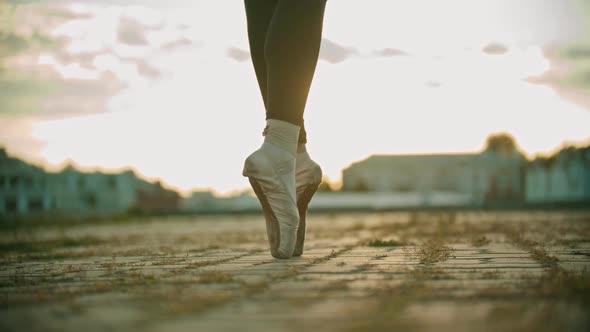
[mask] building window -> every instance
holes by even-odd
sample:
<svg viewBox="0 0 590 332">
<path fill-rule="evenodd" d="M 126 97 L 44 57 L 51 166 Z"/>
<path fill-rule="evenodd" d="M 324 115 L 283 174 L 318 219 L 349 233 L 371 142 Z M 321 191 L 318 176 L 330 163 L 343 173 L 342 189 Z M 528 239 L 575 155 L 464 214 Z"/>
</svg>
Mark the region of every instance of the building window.
<svg viewBox="0 0 590 332">
<path fill-rule="evenodd" d="M 107 183 L 108 189 L 112 190 L 116 190 L 117 188 L 117 183 L 116 178 L 112 177 L 108 177 L 110 178 L 107 178 Z"/>
<path fill-rule="evenodd" d="M 96 208 L 97 204 L 97 198 L 95 194 L 93 192 L 92 194 L 88 194 L 84 195 L 83 200 L 88 207 Z"/>
<path fill-rule="evenodd" d="M 33 184 L 33 182 L 32 178 L 27 176 L 28 177 L 23 177 L 22 181 L 25 188 L 32 188 Z"/>
<path fill-rule="evenodd" d="M 19 180 L 17 176 L 10 176 L 8 179 L 8 187 L 11 188 L 16 188 L 18 186 Z"/>
<path fill-rule="evenodd" d="M 16 199 L 17 198 L 7 198 L 5 204 L 5 211 L 8 213 L 13 213 L 17 212 L 18 208 L 18 203 Z"/>
<path fill-rule="evenodd" d="M 34 212 L 43 210 L 43 204 L 41 199 L 34 199 L 30 200 L 28 205 L 29 211 Z"/>
</svg>

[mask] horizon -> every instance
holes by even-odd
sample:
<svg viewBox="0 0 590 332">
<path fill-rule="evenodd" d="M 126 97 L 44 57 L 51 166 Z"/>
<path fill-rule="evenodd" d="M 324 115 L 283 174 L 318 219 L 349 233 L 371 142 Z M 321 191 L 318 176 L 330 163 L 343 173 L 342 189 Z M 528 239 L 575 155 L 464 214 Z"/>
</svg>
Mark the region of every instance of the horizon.
<svg viewBox="0 0 590 332">
<path fill-rule="evenodd" d="M 224 196 L 249 187 L 241 172 L 244 157 L 261 143 L 265 116 L 249 55 L 243 3 L 230 6 L 212 1 L 171 1 L 163 5 L 155 1 L 90 1 L 42 0 L 22 4 L 14 0 L 0 5 L 0 17 L 8 18 L 0 28 L 0 85 L 4 87 L 0 93 L 0 144 L 13 156 L 50 170 L 73 163 L 78 170 L 114 170 L 131 169 L 147 181 L 158 179 L 181 194 L 197 189 L 210 189 Z M 481 151 L 489 134 L 508 132 L 529 159 L 537 155 L 551 155 L 567 145 L 580 147 L 590 144 L 590 83 L 584 79 L 589 64 L 590 6 L 580 0 L 538 0 L 440 1 L 422 0 L 409 3 L 374 1 L 370 14 L 359 10 L 359 4 L 352 1 L 328 2 L 321 54 L 307 106 L 306 121 L 311 155 L 321 164 L 331 184 L 341 182 L 341 171 L 352 163 L 379 154 L 451 154 Z M 349 24 L 352 16 L 361 24 Z"/>
<path fill-rule="evenodd" d="M 119 174 L 124 172 L 131 171 L 138 178 L 153 183 L 159 182 L 163 188 L 177 192 L 180 196 L 186 198 L 190 197 L 192 193 L 199 192 L 211 192 L 215 197 L 222 198 L 234 197 L 242 194 L 245 192 L 253 192 L 251 187 L 246 186 L 241 188 L 236 188 L 226 192 L 221 192 L 214 188 L 210 187 L 200 187 L 198 186 L 184 190 L 168 183 L 160 177 L 148 177 L 139 170 L 131 165 L 118 168 L 105 168 L 100 166 L 90 167 L 86 167 L 79 165 L 74 161 L 68 160 L 57 166 L 47 166 L 42 162 L 38 163 L 16 155 L 10 151 L 4 146 L 0 145 L 0 150 L 4 150 L 9 157 L 21 160 L 26 163 L 39 168 L 49 173 L 59 173 L 64 171 L 67 167 L 72 167 L 77 171 L 84 173 L 88 173 Z M 486 151 L 485 141 L 481 149 L 470 151 L 457 151 L 433 153 L 420 153 L 398 154 L 394 153 L 384 154 L 371 154 L 350 163 L 340 169 L 340 176 L 336 179 L 324 177 L 324 179 L 333 191 L 340 192 L 342 185 L 342 172 L 355 164 L 363 162 L 375 156 L 421 156 L 444 155 L 450 156 L 464 154 L 477 154 Z M 549 152 L 532 154 L 523 151 L 516 141 L 515 149 L 529 162 L 542 158 L 551 158 L 561 151 L 570 148 L 574 148 L 581 149 L 590 147 L 590 139 L 585 142 L 578 144 L 571 142 L 563 142 Z M 491 133 L 488 138 L 495 135 L 507 135 L 513 138 L 510 133 Z"/>
</svg>

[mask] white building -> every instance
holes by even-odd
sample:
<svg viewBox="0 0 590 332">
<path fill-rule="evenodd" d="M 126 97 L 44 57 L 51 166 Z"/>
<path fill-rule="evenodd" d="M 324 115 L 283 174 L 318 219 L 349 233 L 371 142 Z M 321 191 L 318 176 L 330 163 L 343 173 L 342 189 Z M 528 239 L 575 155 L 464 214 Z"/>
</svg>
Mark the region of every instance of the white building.
<svg viewBox="0 0 590 332">
<path fill-rule="evenodd" d="M 181 208 L 186 211 L 191 212 L 229 212 L 252 211 L 256 211 L 261 209 L 259 201 L 251 191 L 247 190 L 230 197 L 217 197 L 212 191 L 193 191 L 189 197 L 185 198 L 181 201 Z"/>
<path fill-rule="evenodd" d="M 70 166 L 58 173 L 48 173 L 41 168 L 30 165 L 18 159 L 8 156 L 5 150 L 0 148 L 0 221 L 22 218 L 49 217 L 68 217 L 109 216 L 126 213 L 133 210 L 144 211 L 172 211 L 178 208 L 179 195 L 174 191 L 163 188 L 159 182 L 153 183 L 140 179 L 130 170 L 113 174 L 97 172 L 85 173 L 77 170 Z"/>
<path fill-rule="evenodd" d="M 205 190 L 206 191 L 193 191 L 190 196 L 183 199 L 180 204 L 181 209 L 188 211 L 209 211 L 217 209 L 218 202 L 218 198 L 214 196 L 213 192 Z"/>
<path fill-rule="evenodd" d="M 538 158 L 531 162 L 526 171 L 526 201 L 529 203 L 538 203 L 581 202 L 590 201 L 590 147 L 579 149 L 567 148 L 560 151 L 555 155 L 550 158 Z"/>
<path fill-rule="evenodd" d="M 490 137 L 486 149 L 480 153 L 456 154 L 408 155 L 375 155 L 354 164 L 343 170 L 343 191 L 393 192 L 398 193 L 419 193 L 422 197 L 423 205 L 430 205 L 431 198 L 446 195 L 455 195 L 468 196 L 470 203 L 478 205 L 490 202 L 509 202 L 522 201 L 524 189 L 524 181 L 523 172 L 526 161 L 510 137 L 499 135 Z"/>
<path fill-rule="evenodd" d="M 7 154 L 5 150 L 0 148 L 0 217 L 9 215 L 22 214 L 38 214 L 51 209 L 55 206 L 55 201 L 50 191 L 51 184 L 51 180 L 42 169 L 28 164 L 17 159 L 10 158 Z"/>
<path fill-rule="evenodd" d="M 89 215 L 111 215 L 126 212 L 136 202 L 137 179 L 131 171 L 115 174 L 107 174 L 98 172 L 88 173 L 82 173 L 70 166 L 59 173 L 49 175 L 52 179 L 51 193 L 55 201 L 55 210 L 68 214 Z"/>
</svg>

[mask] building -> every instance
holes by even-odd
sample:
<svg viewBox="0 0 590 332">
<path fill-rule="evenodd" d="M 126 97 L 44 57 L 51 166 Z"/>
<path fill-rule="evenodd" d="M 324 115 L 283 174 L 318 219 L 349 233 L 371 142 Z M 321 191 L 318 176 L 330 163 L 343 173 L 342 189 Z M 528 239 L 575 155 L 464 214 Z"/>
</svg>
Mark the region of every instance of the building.
<svg viewBox="0 0 590 332">
<path fill-rule="evenodd" d="M 81 172 L 70 165 L 56 173 L 51 173 L 13 157 L 8 156 L 4 149 L 0 149 L 0 220 L 11 220 L 20 218 L 53 217 L 82 218 L 94 216 L 105 217 L 123 214 L 130 212 L 170 212 L 178 209 L 180 196 L 175 191 L 164 188 L 160 182 L 152 183 L 137 177 L 133 171 L 129 170 L 117 173 L 89 172 Z"/>
<path fill-rule="evenodd" d="M 180 207 L 181 197 L 176 191 L 165 188 L 160 180 L 153 183 L 140 179 L 138 179 L 132 172 L 134 185 L 127 188 L 134 188 L 133 194 L 135 195 L 133 200 L 130 203 L 130 208 L 135 211 L 152 213 L 155 212 L 159 213 L 176 212 Z"/>
<path fill-rule="evenodd" d="M 410 155 L 375 155 L 354 164 L 343 170 L 343 191 L 378 192 L 393 192 L 401 194 L 420 194 L 422 205 L 429 205 L 434 198 L 443 195 L 461 195 L 468 198 L 469 204 L 477 205 L 500 202 L 522 202 L 524 195 L 524 167 L 527 161 L 518 150 L 512 138 L 506 135 L 496 135 L 489 138 L 485 149 L 479 153 L 452 154 Z"/>
<path fill-rule="evenodd" d="M 553 156 L 546 158 L 539 157 L 534 160 L 527 166 L 526 175 L 526 202 L 536 204 L 541 203 L 586 202 L 590 202 L 590 146 L 578 149 L 570 147 L 561 150 Z"/>
<path fill-rule="evenodd" d="M 79 171 L 71 166 L 68 166 L 59 173 L 48 173 L 47 176 L 51 180 L 50 193 L 55 202 L 55 211 L 69 215 L 85 216 L 86 215 L 97 215 L 104 216 L 122 213 L 128 210 L 134 203 L 136 199 L 136 178 L 132 172 L 125 172 L 118 174 L 107 174 L 99 172 L 85 173 Z"/>
<path fill-rule="evenodd" d="M 55 208 L 56 201 L 51 192 L 51 178 L 40 168 L 26 163 L 17 159 L 9 157 L 4 149 L 0 148 L 0 216 L 23 214 L 39 214 L 51 209 Z"/>
<path fill-rule="evenodd" d="M 197 213 L 206 212 L 236 212 L 257 211 L 261 209 L 259 201 L 250 190 L 246 190 L 229 197 L 218 197 L 211 191 L 193 191 L 189 197 L 185 198 L 181 201 L 181 207 L 184 211 Z"/>
</svg>

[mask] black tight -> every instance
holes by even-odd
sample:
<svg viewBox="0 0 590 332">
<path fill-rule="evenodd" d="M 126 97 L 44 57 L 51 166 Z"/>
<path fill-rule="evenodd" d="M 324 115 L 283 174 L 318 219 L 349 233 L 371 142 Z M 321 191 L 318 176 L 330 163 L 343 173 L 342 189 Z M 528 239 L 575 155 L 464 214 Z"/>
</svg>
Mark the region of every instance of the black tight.
<svg viewBox="0 0 590 332">
<path fill-rule="evenodd" d="M 249 40 L 251 55 L 260 89 L 266 109 L 266 118 L 286 121 L 301 127 L 299 138 L 300 143 L 306 143 L 306 134 L 303 122 L 303 114 L 318 58 L 321 39 L 324 13 L 326 0 L 245 0 Z"/>
</svg>

